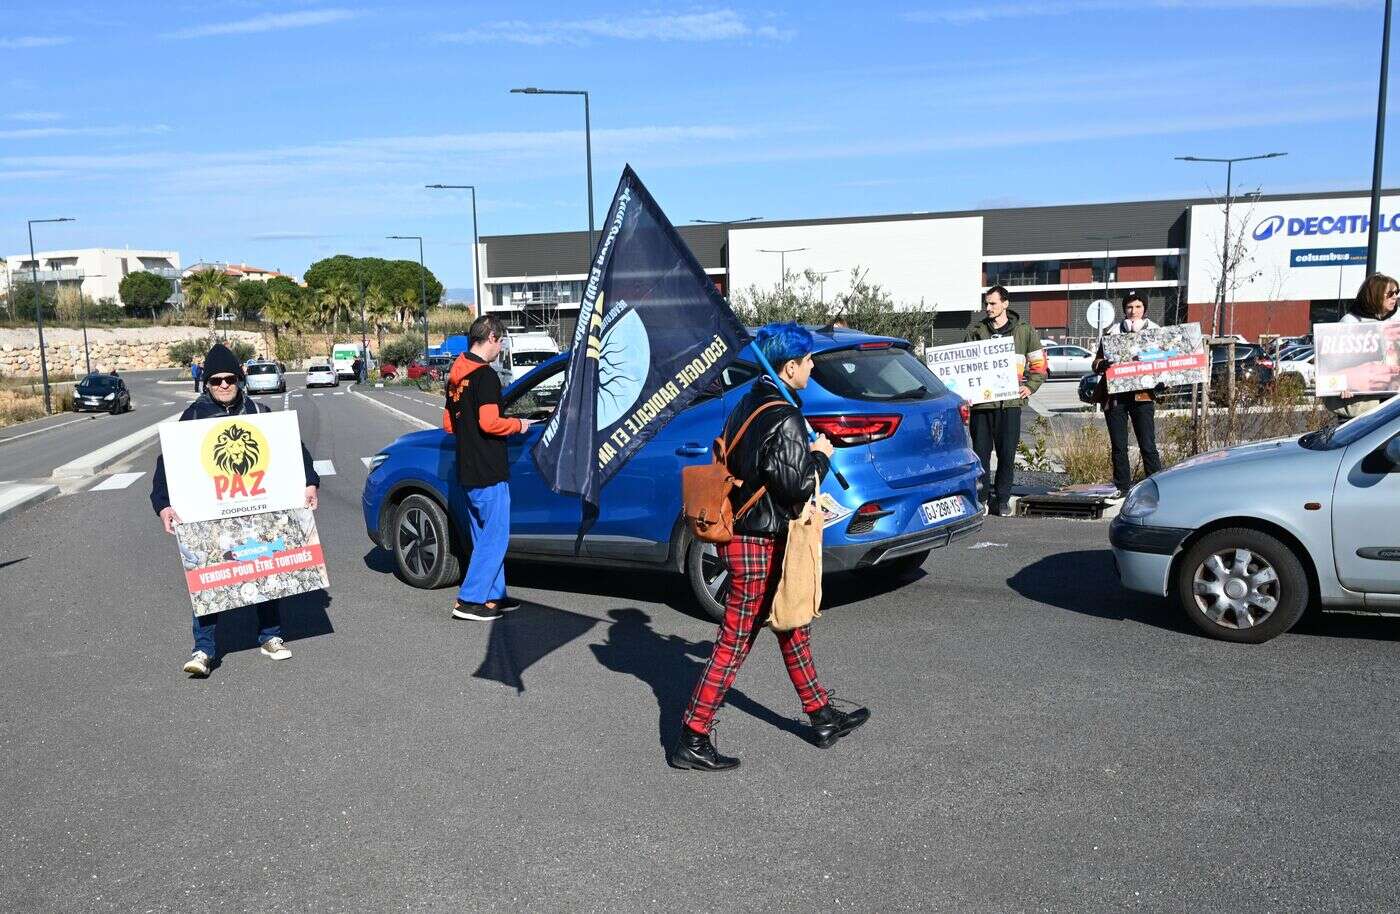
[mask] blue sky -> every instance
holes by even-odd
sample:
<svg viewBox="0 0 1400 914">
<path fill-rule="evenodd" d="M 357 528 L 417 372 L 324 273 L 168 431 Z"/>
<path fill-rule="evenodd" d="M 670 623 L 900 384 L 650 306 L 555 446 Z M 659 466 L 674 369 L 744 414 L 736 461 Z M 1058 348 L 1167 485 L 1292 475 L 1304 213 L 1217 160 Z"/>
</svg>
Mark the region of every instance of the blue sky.
<svg viewBox="0 0 1400 914">
<path fill-rule="evenodd" d="M 22 0 L 0 35 L 0 248 L 24 251 L 26 218 L 75 216 L 75 224 L 40 227 L 39 248 L 123 246 L 178 249 L 185 260 L 233 260 L 294 272 L 330 253 L 416 257 L 416 245 L 383 240 L 388 233 L 425 235 L 428 264 L 448 286 L 471 286 L 467 197 L 421 187 L 427 183 L 477 183 L 481 234 L 586 228 L 582 104 L 574 98 L 510 95 L 511 86 L 591 90 L 597 219 L 600 224 L 623 163 L 630 161 L 673 220 L 806 217 L 1186 196 L 1221 191 L 1222 171 L 1172 161 L 1174 154 L 1224 156 L 1283 150 L 1289 157 L 1237 168 L 1240 186 L 1281 192 L 1369 187 L 1382 10 L 1381 0 L 965 0 L 858 4 L 825 2 L 637 7 L 629 4 L 241 2 L 87 4 Z M 1400 147 L 1394 116 L 1390 117 L 1391 149 Z"/>
</svg>

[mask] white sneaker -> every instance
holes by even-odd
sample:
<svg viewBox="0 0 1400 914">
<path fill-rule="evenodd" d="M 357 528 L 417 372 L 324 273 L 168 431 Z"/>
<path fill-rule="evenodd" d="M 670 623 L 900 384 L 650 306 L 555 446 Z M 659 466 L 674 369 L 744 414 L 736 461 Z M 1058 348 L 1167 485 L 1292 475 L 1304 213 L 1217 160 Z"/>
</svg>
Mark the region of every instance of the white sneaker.
<svg viewBox="0 0 1400 914">
<path fill-rule="evenodd" d="M 194 651 L 191 657 L 184 665 L 182 669 L 183 672 L 192 676 L 202 678 L 208 676 L 210 671 L 210 658 L 202 651 Z"/>
<path fill-rule="evenodd" d="M 263 655 L 273 660 L 282 660 L 289 659 L 292 655 L 289 649 L 286 648 L 282 638 L 272 638 L 261 645 L 260 650 Z"/>
</svg>

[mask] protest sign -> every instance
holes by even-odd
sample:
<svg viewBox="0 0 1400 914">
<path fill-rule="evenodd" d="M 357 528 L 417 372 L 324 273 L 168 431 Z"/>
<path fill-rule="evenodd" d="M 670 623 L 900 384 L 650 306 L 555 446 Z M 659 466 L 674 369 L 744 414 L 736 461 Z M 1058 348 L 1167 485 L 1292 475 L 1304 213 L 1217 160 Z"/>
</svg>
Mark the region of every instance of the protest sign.
<svg viewBox="0 0 1400 914">
<path fill-rule="evenodd" d="M 1161 384 L 1170 387 L 1205 383 L 1209 366 L 1208 357 L 1199 324 L 1190 323 L 1133 332 L 1105 335 L 1102 339 L 1103 354 L 1112 363 L 1106 371 L 1108 393 L 1113 394 L 1149 390 Z"/>
<path fill-rule="evenodd" d="M 199 616 L 328 587 L 328 577 L 313 513 L 305 507 L 305 474 L 296 412 L 286 411 L 161 424 L 159 431 L 171 504 L 181 521 L 176 527 L 176 540 L 195 614 Z"/>
<path fill-rule="evenodd" d="M 1315 367 L 1315 386 L 1317 395 L 1333 395 L 1345 392 L 1356 394 L 1393 392 L 1400 389 L 1400 324 L 1380 323 L 1330 323 L 1314 325 Z"/>
<path fill-rule="evenodd" d="M 1016 367 L 1017 358 L 1014 339 L 1009 336 L 929 348 L 925 354 L 926 364 L 947 388 L 973 405 L 1019 397 L 1019 384 Z"/>
</svg>

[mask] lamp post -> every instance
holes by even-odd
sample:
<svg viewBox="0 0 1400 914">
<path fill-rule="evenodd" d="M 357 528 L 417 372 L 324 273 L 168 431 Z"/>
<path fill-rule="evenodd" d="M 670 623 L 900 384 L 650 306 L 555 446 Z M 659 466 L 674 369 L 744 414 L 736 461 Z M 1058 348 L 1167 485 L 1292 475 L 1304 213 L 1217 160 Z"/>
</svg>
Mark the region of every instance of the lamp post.
<svg viewBox="0 0 1400 914">
<path fill-rule="evenodd" d="M 1241 157 L 1223 158 L 1188 156 L 1180 156 L 1174 157 L 1179 161 L 1227 164 L 1227 183 L 1225 203 L 1225 222 L 1224 239 L 1222 245 L 1222 264 L 1215 311 L 1212 323 L 1212 334 L 1217 336 L 1225 300 L 1228 274 L 1231 267 L 1230 258 L 1230 216 L 1232 177 L 1233 163 L 1274 158 L 1285 156 L 1287 152 L 1272 152 L 1265 154 Z"/>
<path fill-rule="evenodd" d="M 764 217 L 752 216 L 740 219 L 726 220 L 692 219 L 691 222 L 696 224 L 715 225 L 726 227 L 725 236 L 721 251 L 721 265 L 724 269 L 725 277 L 724 295 L 727 299 L 731 284 L 729 273 L 728 226 L 735 224 L 750 223 L 760 221 Z"/>
<path fill-rule="evenodd" d="M 357 376 L 357 383 L 363 383 L 367 377 L 368 367 L 367 326 L 366 301 L 366 284 L 362 278 L 359 285 L 359 297 L 361 309 L 362 342 L 361 357 L 361 371 Z"/>
<path fill-rule="evenodd" d="M 35 306 L 45 411 L 46 415 L 52 413 L 43 330 L 42 311 L 42 299 L 37 274 L 37 258 L 35 254 L 32 225 L 40 223 L 53 223 L 77 221 L 70 217 L 27 220 L 31 259 L 31 267 Z"/>
<path fill-rule="evenodd" d="M 431 189 L 466 189 L 471 190 L 473 231 L 473 247 L 474 307 L 478 316 L 482 314 L 482 301 L 481 294 L 479 240 L 477 222 L 476 189 L 474 185 L 461 185 L 431 184 L 424 187 Z"/>
<path fill-rule="evenodd" d="M 1091 235 L 1085 236 L 1086 240 L 1102 242 L 1105 247 L 1105 259 L 1103 275 L 1104 293 L 1104 298 L 1109 300 L 1109 271 L 1112 246 L 1113 242 L 1126 240 L 1134 236 L 1130 234 L 1115 234 L 1113 235 Z"/>
<path fill-rule="evenodd" d="M 840 270 L 829 270 L 827 271 L 822 271 L 818 274 L 820 286 L 820 300 L 822 305 L 825 305 L 824 289 L 826 276 L 841 272 Z"/>
<path fill-rule="evenodd" d="M 82 327 L 86 372 L 88 374 L 92 373 L 90 361 L 89 348 L 85 316 L 85 306 L 82 291 L 82 283 L 88 278 L 106 278 L 104 274 L 83 274 L 79 281 L 78 290 L 79 295 L 80 315 Z"/>
<path fill-rule="evenodd" d="M 420 254 L 420 307 L 422 315 L 425 346 L 424 351 L 424 357 L 425 363 L 428 356 L 428 322 L 426 298 L 425 271 L 423 249 L 423 240 L 422 236 L 391 235 L 386 238 L 396 240 L 417 240 Z"/>
<path fill-rule="evenodd" d="M 780 255 L 780 267 L 782 274 L 782 280 L 780 286 L 781 290 L 785 292 L 786 286 L 786 277 L 785 258 L 787 253 L 792 253 L 810 250 L 804 247 L 803 248 L 785 249 L 756 249 L 762 253 L 775 253 Z"/>
<path fill-rule="evenodd" d="M 515 94 L 542 95 L 561 95 L 582 96 L 584 103 L 586 151 L 587 189 L 589 224 L 587 263 L 591 262 L 595 248 L 595 233 L 591 152 L 591 123 L 588 92 L 584 90 L 554 90 L 528 87 L 524 88 L 514 88 L 509 91 Z"/>
<path fill-rule="evenodd" d="M 1377 263 L 1384 136 L 1384 125 L 1387 103 L 1388 65 L 1392 10 L 1392 0 L 1386 0 L 1385 6 L 1378 97 L 1378 107 L 1374 154 L 1366 269 L 1367 277 L 1375 272 Z"/>
</svg>

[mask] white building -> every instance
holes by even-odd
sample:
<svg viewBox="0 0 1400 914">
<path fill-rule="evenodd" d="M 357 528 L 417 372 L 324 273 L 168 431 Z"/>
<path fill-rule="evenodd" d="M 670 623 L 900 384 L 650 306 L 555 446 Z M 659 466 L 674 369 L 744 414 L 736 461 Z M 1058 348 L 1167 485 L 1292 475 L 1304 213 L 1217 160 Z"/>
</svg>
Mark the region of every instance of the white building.
<svg viewBox="0 0 1400 914">
<path fill-rule="evenodd" d="M 176 251 L 96 248 L 38 252 L 33 259 L 26 253 L 10 255 L 4 258 L 5 269 L 9 271 L 9 285 L 33 281 L 37 260 L 37 279 L 41 284 L 56 283 L 59 288 L 80 288 L 82 293 L 94 301 L 110 298 L 120 303 L 119 287 L 123 278 L 133 272 L 150 271 L 166 277 L 175 285 L 177 296 L 181 275 L 180 254 Z"/>
</svg>

